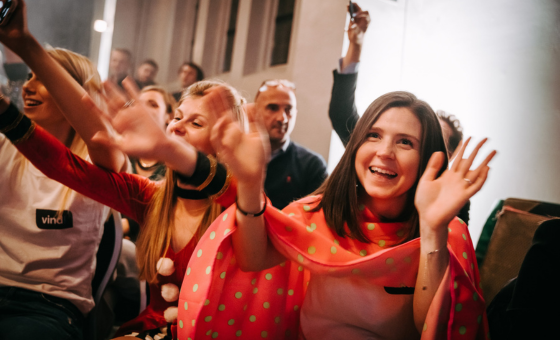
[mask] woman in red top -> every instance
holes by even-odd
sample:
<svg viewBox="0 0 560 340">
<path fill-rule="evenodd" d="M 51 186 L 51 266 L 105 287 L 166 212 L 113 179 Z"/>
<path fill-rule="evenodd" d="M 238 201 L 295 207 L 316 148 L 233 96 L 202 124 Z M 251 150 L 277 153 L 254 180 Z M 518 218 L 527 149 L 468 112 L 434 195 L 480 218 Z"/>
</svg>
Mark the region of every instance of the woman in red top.
<svg viewBox="0 0 560 340">
<path fill-rule="evenodd" d="M 207 81 L 194 84 L 186 92 L 165 134 L 162 126 L 140 100 L 123 110 L 124 101 L 119 94 L 109 90 L 109 108 L 119 112 L 111 122 L 118 132 L 126 131 L 120 138 L 122 143 L 107 143 L 111 131 L 94 103 L 80 86 L 65 86 L 68 95 L 58 104 L 65 107 L 63 114 L 88 144 L 90 157 L 109 169 L 120 170 L 123 152 L 134 157 L 158 160 L 166 164 L 168 169 L 165 180 L 156 183 L 140 176 L 109 171 L 85 161 L 74 154 L 56 138 L 31 122 L 13 106 L 0 115 L 2 126 L 10 127 L 8 137 L 15 142 L 19 151 L 47 176 L 84 195 L 115 209 L 139 222 L 141 229 L 137 244 L 137 258 L 141 277 L 150 283 L 150 304 L 140 316 L 123 326 L 119 334 L 135 334 L 144 338 L 158 334 L 171 337 L 169 326 L 175 321 L 177 313 L 178 286 L 184 276 L 186 265 L 199 238 L 223 208 L 216 200 L 226 206 L 232 202 L 226 191 L 230 188 L 231 178 L 226 168 L 210 155 L 216 154 L 210 143 L 210 131 L 220 113 L 227 109 L 235 120 L 243 120 L 244 114 L 241 105 L 246 102 L 234 89 L 223 83 Z M 54 83 L 52 87 L 57 92 L 56 80 L 69 75 L 62 71 L 47 73 L 55 67 L 41 68 L 42 63 L 53 63 L 27 29 L 25 22 L 25 4 L 23 0 L 16 9 L 9 25 L 0 29 L 0 39 L 17 53 L 30 65 L 41 69 L 43 82 Z M 101 135 L 93 136 L 101 130 Z"/>
<path fill-rule="evenodd" d="M 164 181 L 154 182 L 138 175 L 111 172 L 93 165 L 76 156 L 61 143 L 39 127 L 29 133 L 28 138 L 15 145 L 19 151 L 46 175 L 80 193 L 111 207 L 136 220 L 141 227 L 137 245 L 137 258 L 141 277 L 150 283 L 150 304 L 137 318 L 122 326 L 118 334 L 132 334 L 143 338 L 159 334 L 170 337 L 177 314 L 178 287 L 184 276 L 188 261 L 199 238 L 214 219 L 220 214 L 222 207 L 230 205 L 234 200 L 235 186 L 231 186 L 231 177 L 225 166 L 217 162 L 211 155 L 215 153 L 210 143 L 210 131 L 217 118 L 215 113 L 224 111 L 235 112 L 233 119 L 243 119 L 241 105 L 245 102 L 233 89 L 220 82 L 204 81 L 192 85 L 186 92 L 168 128 L 168 134 L 164 133 L 142 103 L 134 104 L 120 112 L 112 122 L 118 131 L 126 130 L 117 146 L 128 154 L 163 161 L 172 171 L 167 171 Z M 97 137 L 98 142 L 111 143 L 103 138 Z M 25 116 L 20 119 L 25 122 Z"/>
</svg>

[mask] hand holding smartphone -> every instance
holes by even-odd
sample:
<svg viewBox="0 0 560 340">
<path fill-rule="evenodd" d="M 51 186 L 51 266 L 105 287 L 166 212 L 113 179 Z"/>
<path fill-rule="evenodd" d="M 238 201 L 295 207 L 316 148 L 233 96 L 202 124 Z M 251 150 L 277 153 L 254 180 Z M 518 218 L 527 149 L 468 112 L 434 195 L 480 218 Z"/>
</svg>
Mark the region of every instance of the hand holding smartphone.
<svg viewBox="0 0 560 340">
<path fill-rule="evenodd" d="M 8 23 L 12 14 L 17 6 L 17 0 L 0 0 L 0 26 Z"/>
<path fill-rule="evenodd" d="M 350 16 L 350 20 L 353 21 L 356 15 L 356 10 L 352 1 L 350 0 L 349 3 L 348 9 Z"/>
</svg>

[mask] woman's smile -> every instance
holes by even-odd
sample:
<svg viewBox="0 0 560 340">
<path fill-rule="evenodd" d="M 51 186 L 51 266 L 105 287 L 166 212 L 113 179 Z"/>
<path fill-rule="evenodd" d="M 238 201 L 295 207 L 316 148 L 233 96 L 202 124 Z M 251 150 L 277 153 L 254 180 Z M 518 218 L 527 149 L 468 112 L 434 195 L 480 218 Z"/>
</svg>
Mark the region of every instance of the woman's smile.
<svg viewBox="0 0 560 340">
<path fill-rule="evenodd" d="M 382 114 L 371 128 L 366 139 L 356 153 L 355 166 L 358 178 L 367 196 L 365 200 L 376 205 L 380 204 L 384 206 L 389 204 L 396 208 L 404 208 L 408 191 L 413 187 L 417 179 L 420 160 L 420 142 L 422 138 L 422 131 L 421 124 L 418 119 L 408 108 L 391 108 Z"/>
</svg>

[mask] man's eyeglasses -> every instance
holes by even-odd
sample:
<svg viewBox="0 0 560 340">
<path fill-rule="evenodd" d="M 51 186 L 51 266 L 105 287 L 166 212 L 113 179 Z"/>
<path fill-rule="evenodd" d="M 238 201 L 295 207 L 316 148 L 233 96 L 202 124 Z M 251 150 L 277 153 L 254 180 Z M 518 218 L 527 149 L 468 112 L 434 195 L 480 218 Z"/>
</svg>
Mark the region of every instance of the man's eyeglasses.
<svg viewBox="0 0 560 340">
<path fill-rule="evenodd" d="M 269 87 L 274 87 L 283 86 L 295 91 L 296 88 L 294 83 L 284 79 L 278 79 L 274 80 L 268 80 L 263 82 L 259 88 L 258 92 L 262 92 L 266 91 Z"/>
</svg>

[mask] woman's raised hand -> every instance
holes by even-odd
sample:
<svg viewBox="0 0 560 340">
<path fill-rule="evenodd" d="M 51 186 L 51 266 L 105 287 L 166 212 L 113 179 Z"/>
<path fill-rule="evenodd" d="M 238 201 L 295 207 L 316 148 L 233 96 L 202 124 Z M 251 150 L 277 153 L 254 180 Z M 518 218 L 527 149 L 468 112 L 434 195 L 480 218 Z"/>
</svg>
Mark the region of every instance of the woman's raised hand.
<svg viewBox="0 0 560 340">
<path fill-rule="evenodd" d="M 138 99 L 138 90 L 132 80 L 128 78 L 123 81 L 123 85 L 128 93 L 130 100 L 121 92 L 115 84 L 108 82 L 105 83 L 106 96 L 105 98 L 107 105 L 108 111 L 104 112 L 94 106 L 92 110 L 109 122 L 114 130 L 114 133 L 99 133 L 94 136 L 94 141 L 118 148 L 131 157 L 151 159 L 165 161 L 164 159 L 160 159 L 162 150 L 169 140 L 170 136 L 168 136 L 153 116 Z M 84 100 L 87 105 L 95 106 L 88 96 L 84 96 Z"/>
<path fill-rule="evenodd" d="M 237 122 L 233 121 L 231 114 L 222 114 L 213 128 L 211 140 L 220 160 L 227 164 L 239 182 L 263 186 L 266 166 L 268 162 L 270 153 L 270 148 L 268 136 L 262 125 L 256 120 L 256 116 L 254 104 L 246 104 L 243 108 L 249 121 L 248 127 L 249 131 Z"/>
<path fill-rule="evenodd" d="M 463 158 L 465 149 L 469 143 L 470 137 L 460 148 L 450 168 L 444 171 L 440 177 L 436 178 L 443 164 L 444 155 L 441 151 L 433 154 L 429 161 L 426 169 L 418 184 L 415 197 L 415 204 L 419 214 L 421 228 L 420 232 L 437 231 L 447 226 L 469 199 L 481 189 L 486 180 L 490 168 L 488 164 L 496 154 L 495 150 L 489 153 L 483 162 L 474 170 L 469 170 L 475 158 L 487 139 L 482 140 L 475 148 L 468 158 Z"/>
<path fill-rule="evenodd" d="M 25 47 L 22 42 L 24 38 L 31 37 L 27 24 L 27 14 L 25 1 L 19 0 L 16 7 L 11 9 L 13 12 L 8 22 L 4 23 L 0 26 L 0 42 L 5 45 L 13 51 L 19 54 L 21 49 Z"/>
</svg>

